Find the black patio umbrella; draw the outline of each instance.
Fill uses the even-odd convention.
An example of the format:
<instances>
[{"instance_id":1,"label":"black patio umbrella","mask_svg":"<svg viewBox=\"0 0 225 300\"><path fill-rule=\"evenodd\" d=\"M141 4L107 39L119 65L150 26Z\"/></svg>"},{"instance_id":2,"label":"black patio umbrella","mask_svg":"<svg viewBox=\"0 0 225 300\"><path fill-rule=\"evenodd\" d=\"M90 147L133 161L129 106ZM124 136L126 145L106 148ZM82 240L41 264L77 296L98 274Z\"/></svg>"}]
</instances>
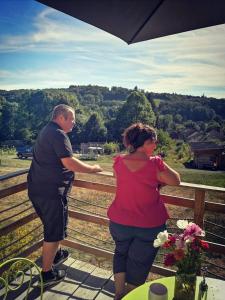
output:
<instances>
[{"instance_id":1,"label":"black patio umbrella","mask_svg":"<svg viewBox=\"0 0 225 300\"><path fill-rule=\"evenodd\" d=\"M211 26L225 23L225 0L37 0L40 2L99 28L120 38L129 44L156 38L169 35L192 30Z\"/></svg>"}]
</instances>

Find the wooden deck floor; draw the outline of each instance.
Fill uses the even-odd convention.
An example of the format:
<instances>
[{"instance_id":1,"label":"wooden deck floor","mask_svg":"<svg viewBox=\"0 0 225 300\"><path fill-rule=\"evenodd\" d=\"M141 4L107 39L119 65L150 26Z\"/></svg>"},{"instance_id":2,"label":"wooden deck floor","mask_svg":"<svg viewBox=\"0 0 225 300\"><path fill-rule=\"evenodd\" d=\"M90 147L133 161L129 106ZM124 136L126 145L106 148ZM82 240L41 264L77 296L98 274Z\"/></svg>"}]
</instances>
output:
<instances>
[{"instance_id":1,"label":"wooden deck floor","mask_svg":"<svg viewBox=\"0 0 225 300\"><path fill-rule=\"evenodd\" d=\"M114 296L114 289L112 272L110 271L99 268L91 264L82 261L69 258L60 268L66 269L67 275L64 281L59 283L54 286L45 289L43 296L43 300L50 300L75 299L90 300L94 299L99 300L112 300ZM26 281L18 291L14 292L10 292L7 297L7 300L21 300L25 298L27 286ZM28 300L40 299L40 288L36 287L37 281L37 275L32 282L32 287L29 293ZM1 297L0 295L0 299L4 299ZM29 278L27 277L25 281Z\"/></svg>"}]
</instances>

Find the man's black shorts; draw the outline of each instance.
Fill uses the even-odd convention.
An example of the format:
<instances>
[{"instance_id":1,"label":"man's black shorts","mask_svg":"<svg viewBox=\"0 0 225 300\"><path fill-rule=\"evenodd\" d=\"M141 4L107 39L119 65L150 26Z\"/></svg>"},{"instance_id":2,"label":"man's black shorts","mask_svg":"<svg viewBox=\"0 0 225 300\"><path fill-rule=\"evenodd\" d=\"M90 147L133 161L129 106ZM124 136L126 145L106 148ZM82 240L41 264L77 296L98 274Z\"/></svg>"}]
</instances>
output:
<instances>
[{"instance_id":1,"label":"man's black shorts","mask_svg":"<svg viewBox=\"0 0 225 300\"><path fill-rule=\"evenodd\" d=\"M68 211L68 203L67 196L59 193L51 193L35 194L29 191L29 197L34 207L36 212L40 218L43 224L44 228L44 241L49 242L55 242L63 240L67 235Z\"/></svg>"}]
</instances>

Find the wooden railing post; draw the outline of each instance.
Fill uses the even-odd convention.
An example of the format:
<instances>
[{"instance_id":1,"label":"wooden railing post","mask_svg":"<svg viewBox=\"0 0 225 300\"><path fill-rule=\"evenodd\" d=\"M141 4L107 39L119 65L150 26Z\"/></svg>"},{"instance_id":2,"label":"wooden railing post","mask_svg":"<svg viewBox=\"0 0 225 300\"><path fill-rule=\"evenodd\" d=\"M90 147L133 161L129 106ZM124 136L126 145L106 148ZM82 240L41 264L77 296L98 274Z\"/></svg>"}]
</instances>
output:
<instances>
[{"instance_id":1,"label":"wooden railing post","mask_svg":"<svg viewBox=\"0 0 225 300\"><path fill-rule=\"evenodd\" d=\"M202 229L204 224L204 220L205 202L205 190L199 189L195 189L195 194L194 211L194 222L200 226Z\"/></svg>"}]
</instances>

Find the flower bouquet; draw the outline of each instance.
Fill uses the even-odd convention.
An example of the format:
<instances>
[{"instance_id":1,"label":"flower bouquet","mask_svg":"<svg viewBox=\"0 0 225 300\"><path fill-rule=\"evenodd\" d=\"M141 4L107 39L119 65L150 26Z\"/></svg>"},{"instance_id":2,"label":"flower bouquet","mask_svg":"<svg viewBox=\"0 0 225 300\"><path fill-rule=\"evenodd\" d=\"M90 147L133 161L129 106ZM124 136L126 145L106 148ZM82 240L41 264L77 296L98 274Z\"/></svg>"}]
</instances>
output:
<instances>
[{"instance_id":1,"label":"flower bouquet","mask_svg":"<svg viewBox=\"0 0 225 300\"><path fill-rule=\"evenodd\" d=\"M209 247L208 243L201 239L205 236L205 233L199 226L194 223L190 222L189 224L187 220L178 220L177 225L179 229L184 231L181 233L170 234L165 230L164 232L160 232L154 242L154 247L162 247L169 251L164 257L164 266L177 266L177 272L175 278L175 284L174 299L179 300L191 300L195 298L196 277L200 272L202 256L203 254Z\"/></svg>"}]
</instances>

